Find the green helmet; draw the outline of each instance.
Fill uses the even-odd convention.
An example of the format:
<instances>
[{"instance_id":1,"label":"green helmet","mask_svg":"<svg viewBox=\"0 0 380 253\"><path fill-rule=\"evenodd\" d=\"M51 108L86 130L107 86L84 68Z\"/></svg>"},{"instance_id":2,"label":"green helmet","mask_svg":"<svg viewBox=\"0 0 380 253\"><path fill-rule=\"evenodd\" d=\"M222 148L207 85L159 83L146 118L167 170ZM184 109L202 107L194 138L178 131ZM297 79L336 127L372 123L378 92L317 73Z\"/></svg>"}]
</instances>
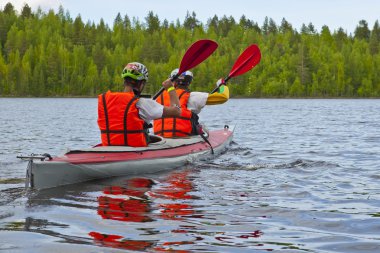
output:
<instances>
[{"instance_id":1,"label":"green helmet","mask_svg":"<svg viewBox=\"0 0 380 253\"><path fill-rule=\"evenodd\" d=\"M137 62L131 62L133 63L128 63L123 70L122 74L122 78L130 77L131 78L138 81L143 80L147 81L148 79L148 71L145 65L142 64Z\"/></svg>"}]
</instances>

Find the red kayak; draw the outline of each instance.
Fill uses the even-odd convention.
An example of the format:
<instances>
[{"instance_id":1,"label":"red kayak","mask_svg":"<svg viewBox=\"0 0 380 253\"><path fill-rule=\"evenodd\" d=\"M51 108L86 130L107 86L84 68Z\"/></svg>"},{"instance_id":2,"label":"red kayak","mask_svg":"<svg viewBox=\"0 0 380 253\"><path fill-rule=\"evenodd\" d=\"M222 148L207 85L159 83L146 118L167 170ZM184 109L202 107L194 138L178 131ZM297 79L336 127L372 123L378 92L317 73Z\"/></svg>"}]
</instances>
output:
<instances>
[{"instance_id":1,"label":"red kayak","mask_svg":"<svg viewBox=\"0 0 380 253\"><path fill-rule=\"evenodd\" d=\"M26 185L37 189L41 189L54 187L96 179L118 176L153 173L160 171L177 168L197 160L211 158L219 154L226 149L232 140L234 128L230 128L225 125L224 129L218 130L210 131L207 139L208 143L199 136L193 136L186 138L178 138L172 139L155 136L150 136L157 141L145 147L107 146L97 146L90 148L76 150L72 150L60 156L52 157L48 154L40 155L20 156L21 159L29 160L27 171L27 180Z\"/></svg>"}]
</instances>

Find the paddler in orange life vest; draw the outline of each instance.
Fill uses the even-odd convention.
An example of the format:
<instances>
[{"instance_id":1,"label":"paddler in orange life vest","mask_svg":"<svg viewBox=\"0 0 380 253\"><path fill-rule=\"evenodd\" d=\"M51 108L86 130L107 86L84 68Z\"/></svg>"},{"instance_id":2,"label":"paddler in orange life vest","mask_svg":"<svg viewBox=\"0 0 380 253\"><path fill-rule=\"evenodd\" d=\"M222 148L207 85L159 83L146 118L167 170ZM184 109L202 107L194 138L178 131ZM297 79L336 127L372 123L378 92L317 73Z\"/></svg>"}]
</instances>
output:
<instances>
[{"instance_id":1,"label":"paddler in orange life vest","mask_svg":"<svg viewBox=\"0 0 380 253\"><path fill-rule=\"evenodd\" d=\"M170 79L165 80L162 84L168 94L168 103L164 106L151 99L139 97L148 79L148 69L142 64L137 62L133 62L127 64L123 70L122 77L124 80L124 88L123 92L113 92L109 91L98 96L98 123L101 133L102 146L121 146L144 147L149 144L149 136L148 132L149 124L152 120L164 117L179 117L181 113L179 105L179 100Z\"/></svg>"},{"instance_id":2,"label":"paddler in orange life vest","mask_svg":"<svg viewBox=\"0 0 380 253\"><path fill-rule=\"evenodd\" d=\"M216 84L219 88L217 92L211 94L204 92L190 92L189 87L193 79L193 74L190 70L182 73L174 83L175 89L179 98L181 109L181 115L179 116L154 120L154 134L168 138L183 137L194 135L202 134L201 127L198 122L198 115L205 105L213 105L225 103L229 98L229 91L228 87L224 85L225 83L223 78L219 79ZM170 101L168 93L164 91L156 100L159 103L165 106L169 105ZM171 73L170 77L177 75L179 69L174 69Z\"/></svg>"}]
</instances>

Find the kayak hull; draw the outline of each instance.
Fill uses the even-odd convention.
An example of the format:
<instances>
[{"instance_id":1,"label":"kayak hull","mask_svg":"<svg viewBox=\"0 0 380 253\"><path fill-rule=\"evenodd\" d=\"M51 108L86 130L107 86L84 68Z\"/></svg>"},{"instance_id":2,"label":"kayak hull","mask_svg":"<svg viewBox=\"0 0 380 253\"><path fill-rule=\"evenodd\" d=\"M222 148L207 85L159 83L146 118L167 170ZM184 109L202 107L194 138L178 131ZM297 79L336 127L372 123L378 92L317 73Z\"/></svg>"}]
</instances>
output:
<instances>
[{"instance_id":1,"label":"kayak hull","mask_svg":"<svg viewBox=\"0 0 380 253\"><path fill-rule=\"evenodd\" d=\"M198 160L210 159L218 155L225 150L232 140L233 134L233 129L226 127L222 130L210 131L208 139L213 148L213 155L209 145L198 136L182 139L165 139L160 143L151 145L147 148L117 147L96 147L87 149L71 151L61 156L54 157L49 160L30 160L27 172L27 185L32 188L38 189L42 189L77 183L92 180L119 176L148 174L180 167Z\"/></svg>"}]
</instances>

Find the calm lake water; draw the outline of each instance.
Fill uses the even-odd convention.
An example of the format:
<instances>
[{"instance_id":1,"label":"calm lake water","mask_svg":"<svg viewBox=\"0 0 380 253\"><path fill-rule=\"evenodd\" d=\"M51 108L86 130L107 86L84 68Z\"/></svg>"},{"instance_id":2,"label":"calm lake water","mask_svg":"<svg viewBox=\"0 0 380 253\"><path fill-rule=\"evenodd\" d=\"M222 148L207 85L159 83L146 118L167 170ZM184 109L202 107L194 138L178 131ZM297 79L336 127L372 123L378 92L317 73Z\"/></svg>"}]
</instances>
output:
<instances>
[{"instance_id":1,"label":"calm lake water","mask_svg":"<svg viewBox=\"0 0 380 253\"><path fill-rule=\"evenodd\" d=\"M0 151L0 252L123 252L127 251L156 252L330 252L380 252L380 100L303 100L234 99L223 105L207 107L201 114L201 119L211 130L228 125L236 125L234 141L226 153L208 162L199 162L170 172L100 180L41 191L25 191L24 186L26 162L15 159L17 155L35 153L61 154L68 148L87 147L99 143L99 134L96 122L97 112L97 99L2 99L0 101L0 130L2 147Z\"/></svg>"}]
</instances>

